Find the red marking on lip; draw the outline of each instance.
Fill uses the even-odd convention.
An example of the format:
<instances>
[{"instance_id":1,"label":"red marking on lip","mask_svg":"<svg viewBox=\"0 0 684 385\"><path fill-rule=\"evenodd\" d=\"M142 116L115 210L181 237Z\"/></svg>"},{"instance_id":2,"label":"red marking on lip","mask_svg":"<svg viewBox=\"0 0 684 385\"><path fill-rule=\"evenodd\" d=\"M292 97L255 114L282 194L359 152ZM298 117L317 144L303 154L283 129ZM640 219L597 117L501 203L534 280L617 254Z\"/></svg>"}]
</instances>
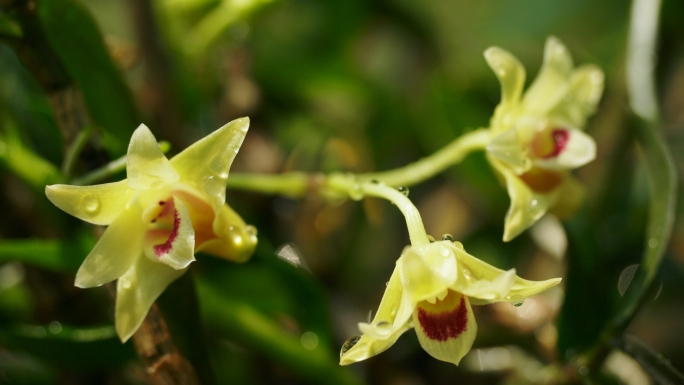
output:
<instances>
[{"instance_id":1,"label":"red marking on lip","mask_svg":"<svg viewBox=\"0 0 684 385\"><path fill-rule=\"evenodd\" d=\"M180 224L180 218L176 209L174 212L174 218L173 227L171 232L168 238L165 243L153 246L155 253L159 258L170 251L172 247L173 241L177 238Z\"/></svg>"},{"instance_id":2,"label":"red marking on lip","mask_svg":"<svg viewBox=\"0 0 684 385\"><path fill-rule=\"evenodd\" d=\"M546 159L558 156L565 148L568 142L569 138L569 132L564 129L557 128L552 130L551 137L553 141L554 145L552 152L543 158Z\"/></svg>"},{"instance_id":3,"label":"red marking on lip","mask_svg":"<svg viewBox=\"0 0 684 385\"><path fill-rule=\"evenodd\" d=\"M458 338L463 332L467 330L468 314L464 296L462 296L457 306L452 310L439 313L432 313L419 307L418 310L418 320L426 336L431 339L444 342L450 338Z\"/></svg>"}]
</instances>

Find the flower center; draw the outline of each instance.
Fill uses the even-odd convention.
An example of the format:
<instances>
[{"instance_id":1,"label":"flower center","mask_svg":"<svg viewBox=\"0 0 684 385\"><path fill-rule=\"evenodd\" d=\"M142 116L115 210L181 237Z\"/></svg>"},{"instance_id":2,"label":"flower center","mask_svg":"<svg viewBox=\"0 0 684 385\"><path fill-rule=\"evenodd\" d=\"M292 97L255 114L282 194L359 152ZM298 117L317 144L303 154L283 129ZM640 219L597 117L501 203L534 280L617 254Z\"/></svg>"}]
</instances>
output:
<instances>
[{"instance_id":1,"label":"flower center","mask_svg":"<svg viewBox=\"0 0 684 385\"><path fill-rule=\"evenodd\" d=\"M565 129L559 128L555 128L550 130L545 130L536 134L530 144L530 150L532 155L537 158L546 159L552 158L558 156L565 148L569 139L569 132Z\"/></svg>"},{"instance_id":2,"label":"flower center","mask_svg":"<svg viewBox=\"0 0 684 385\"><path fill-rule=\"evenodd\" d=\"M467 329L468 313L465 297L459 293L449 290L447 296L442 300L437 300L435 304L431 304L425 301L419 303L416 310L418 320L426 336L432 340L445 341L451 338L457 338Z\"/></svg>"}]
</instances>

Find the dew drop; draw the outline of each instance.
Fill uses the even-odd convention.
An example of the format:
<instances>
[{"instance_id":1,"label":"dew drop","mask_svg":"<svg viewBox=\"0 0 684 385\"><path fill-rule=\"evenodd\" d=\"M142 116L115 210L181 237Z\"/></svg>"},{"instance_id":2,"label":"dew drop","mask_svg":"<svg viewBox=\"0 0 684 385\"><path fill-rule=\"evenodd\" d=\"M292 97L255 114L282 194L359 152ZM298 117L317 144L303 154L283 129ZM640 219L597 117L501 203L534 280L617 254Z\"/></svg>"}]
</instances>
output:
<instances>
[{"instance_id":1,"label":"dew drop","mask_svg":"<svg viewBox=\"0 0 684 385\"><path fill-rule=\"evenodd\" d=\"M129 278L125 277L120 277L122 278L119 278L121 286L124 289L130 289L131 287L131 282Z\"/></svg>"},{"instance_id":2,"label":"dew drop","mask_svg":"<svg viewBox=\"0 0 684 385\"><path fill-rule=\"evenodd\" d=\"M96 215L100 212L101 206L100 199L96 196L92 195L88 195L83 198L81 203L84 211L90 215Z\"/></svg>"},{"instance_id":3,"label":"dew drop","mask_svg":"<svg viewBox=\"0 0 684 385\"><path fill-rule=\"evenodd\" d=\"M522 306L524 303L524 301L520 302L513 303L513 306L518 307Z\"/></svg>"},{"instance_id":4,"label":"dew drop","mask_svg":"<svg viewBox=\"0 0 684 385\"><path fill-rule=\"evenodd\" d=\"M465 268L462 272L463 275L466 280L471 280L472 278L472 276L470 270L466 269Z\"/></svg>"},{"instance_id":5,"label":"dew drop","mask_svg":"<svg viewBox=\"0 0 684 385\"><path fill-rule=\"evenodd\" d=\"M427 236L430 243L434 243L435 241L434 237L433 237L430 235Z\"/></svg>"},{"instance_id":6,"label":"dew drop","mask_svg":"<svg viewBox=\"0 0 684 385\"><path fill-rule=\"evenodd\" d=\"M258 231L256 227L252 225L246 225L245 229L246 233L253 237L256 237L258 233Z\"/></svg>"},{"instance_id":7,"label":"dew drop","mask_svg":"<svg viewBox=\"0 0 684 385\"><path fill-rule=\"evenodd\" d=\"M441 239L443 241L455 242L454 241L454 239L452 235L450 234L444 234Z\"/></svg>"},{"instance_id":8,"label":"dew drop","mask_svg":"<svg viewBox=\"0 0 684 385\"><path fill-rule=\"evenodd\" d=\"M397 192L398 191L404 195L404 196L408 196L409 194L409 188L405 186L398 186L397 188Z\"/></svg>"},{"instance_id":9,"label":"dew drop","mask_svg":"<svg viewBox=\"0 0 684 385\"><path fill-rule=\"evenodd\" d=\"M351 338L350 338L343 343L340 353L340 357L342 357L345 353L351 349L357 344L361 337L362 336L356 336Z\"/></svg>"},{"instance_id":10,"label":"dew drop","mask_svg":"<svg viewBox=\"0 0 684 385\"><path fill-rule=\"evenodd\" d=\"M536 199L533 199L530 203L530 208L535 208L537 206L538 202Z\"/></svg>"},{"instance_id":11,"label":"dew drop","mask_svg":"<svg viewBox=\"0 0 684 385\"><path fill-rule=\"evenodd\" d=\"M440 246L440 254L445 257L449 256L451 253L451 251L446 247L442 246L441 248Z\"/></svg>"},{"instance_id":12,"label":"dew drop","mask_svg":"<svg viewBox=\"0 0 684 385\"><path fill-rule=\"evenodd\" d=\"M357 201L361 200L364 196L363 192L360 185L361 184L355 183L349 192L349 197L353 200Z\"/></svg>"},{"instance_id":13,"label":"dew drop","mask_svg":"<svg viewBox=\"0 0 684 385\"><path fill-rule=\"evenodd\" d=\"M225 189L225 180L217 176L206 176L202 181L202 187L206 193L212 196L219 196L224 193Z\"/></svg>"},{"instance_id":14,"label":"dew drop","mask_svg":"<svg viewBox=\"0 0 684 385\"><path fill-rule=\"evenodd\" d=\"M621 273L618 282L618 290L621 296L623 296L630 284L639 266L638 264L634 264L625 268Z\"/></svg>"}]
</instances>

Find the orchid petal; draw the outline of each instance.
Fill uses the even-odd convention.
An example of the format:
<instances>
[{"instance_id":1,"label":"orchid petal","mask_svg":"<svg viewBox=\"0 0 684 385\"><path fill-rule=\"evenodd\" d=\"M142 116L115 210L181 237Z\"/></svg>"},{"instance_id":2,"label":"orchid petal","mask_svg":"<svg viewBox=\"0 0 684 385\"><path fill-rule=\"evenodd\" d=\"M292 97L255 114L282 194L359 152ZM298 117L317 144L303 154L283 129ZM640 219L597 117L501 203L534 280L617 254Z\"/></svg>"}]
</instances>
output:
<instances>
[{"instance_id":1,"label":"orchid petal","mask_svg":"<svg viewBox=\"0 0 684 385\"><path fill-rule=\"evenodd\" d=\"M166 288L172 282L184 274L187 269L176 270L163 263L154 262L144 257L137 259L127 272L117 281L117 293L115 310L116 318L115 322L117 333L122 342L127 341L141 325L153 303Z\"/></svg>"},{"instance_id":2,"label":"orchid petal","mask_svg":"<svg viewBox=\"0 0 684 385\"><path fill-rule=\"evenodd\" d=\"M490 47L484 53L485 59L499 80L502 89L501 104L505 106L515 103L520 99L526 76L524 67L515 56L504 50L498 47Z\"/></svg>"},{"instance_id":3,"label":"orchid petal","mask_svg":"<svg viewBox=\"0 0 684 385\"><path fill-rule=\"evenodd\" d=\"M386 288L377 312L371 324L360 323L359 328L364 334L354 346L341 354L340 365L346 365L363 360L376 355L386 350L394 344L401 334L410 328L409 320L413 310L413 306L405 303L407 299L403 290L398 265L394 270Z\"/></svg>"},{"instance_id":4,"label":"orchid petal","mask_svg":"<svg viewBox=\"0 0 684 385\"><path fill-rule=\"evenodd\" d=\"M555 199L557 193L553 194L536 193L517 176L497 160L488 155L489 162L505 179L508 194L511 200L511 204L505 218L503 241L507 242L514 238L528 228L543 216L547 211Z\"/></svg>"},{"instance_id":5,"label":"orchid petal","mask_svg":"<svg viewBox=\"0 0 684 385\"><path fill-rule=\"evenodd\" d=\"M225 201L225 193L226 181L230 167L243 141L249 126L249 118L241 118L232 121L195 143L171 159L171 163L179 173L182 181L206 193L216 214L220 213L221 207Z\"/></svg>"},{"instance_id":6,"label":"orchid petal","mask_svg":"<svg viewBox=\"0 0 684 385\"><path fill-rule=\"evenodd\" d=\"M86 288L98 286L118 278L123 275L140 255L143 241L144 224L141 219L141 211L137 205L131 205L118 216L106 230L95 246L80 267L76 275L75 286L82 288Z\"/></svg>"},{"instance_id":7,"label":"orchid petal","mask_svg":"<svg viewBox=\"0 0 684 385\"><path fill-rule=\"evenodd\" d=\"M130 187L137 190L156 189L166 184L175 182L179 179L179 175L162 152L154 136L146 125L141 124L133 133L128 149L126 162L127 178Z\"/></svg>"},{"instance_id":8,"label":"orchid petal","mask_svg":"<svg viewBox=\"0 0 684 385\"><path fill-rule=\"evenodd\" d=\"M569 81L569 88L561 103L552 110L550 114L568 121L578 127L584 126L587 116L592 115L595 111L604 89L604 74L601 69L593 65L584 65L575 69L572 74Z\"/></svg>"},{"instance_id":9,"label":"orchid petal","mask_svg":"<svg viewBox=\"0 0 684 385\"><path fill-rule=\"evenodd\" d=\"M45 191L48 198L54 205L71 215L88 222L98 225L109 225L123 211L127 203L131 198L134 191L129 188L128 184L125 180L119 182L89 186L53 185L47 186Z\"/></svg>"},{"instance_id":10,"label":"orchid petal","mask_svg":"<svg viewBox=\"0 0 684 385\"><path fill-rule=\"evenodd\" d=\"M558 38L551 36L546 41L544 52L544 61L541 69L538 75L523 97L522 101L523 109L526 113L534 115L544 115L558 104L566 93L568 89L568 80L571 74L573 66L572 60L566 47L562 44Z\"/></svg>"},{"instance_id":11,"label":"orchid petal","mask_svg":"<svg viewBox=\"0 0 684 385\"><path fill-rule=\"evenodd\" d=\"M470 277L466 280L457 280L456 284L451 287L452 290L461 292L468 296L473 304L482 305L502 301L514 303L521 303L524 299L542 292L560 283L561 279L557 278L541 281L531 281L523 279L516 275L514 269L507 271L494 267L462 250L456 250L459 259L461 274ZM483 282L478 284L475 282Z\"/></svg>"},{"instance_id":12,"label":"orchid petal","mask_svg":"<svg viewBox=\"0 0 684 385\"><path fill-rule=\"evenodd\" d=\"M447 297L435 304L431 304L427 302L420 302L413 314L413 321L417 336L421 345L426 352L436 359L458 365L462 358L470 351L477 332L477 325L468 298L464 295L450 290Z\"/></svg>"},{"instance_id":13,"label":"orchid petal","mask_svg":"<svg viewBox=\"0 0 684 385\"><path fill-rule=\"evenodd\" d=\"M197 250L216 256L240 263L248 260L252 254L257 244L257 240L256 229L252 226L246 225L240 216L229 206L224 204L221 207L216 218L213 223L213 231L216 237L200 245Z\"/></svg>"},{"instance_id":14,"label":"orchid petal","mask_svg":"<svg viewBox=\"0 0 684 385\"><path fill-rule=\"evenodd\" d=\"M195 261L194 255L195 235L189 213L186 207L180 199L175 199L171 201L174 206L172 230L163 230L155 229L147 231L145 242L145 253L148 258L154 262L158 261L167 265L177 270L186 268L191 262Z\"/></svg>"},{"instance_id":15,"label":"orchid petal","mask_svg":"<svg viewBox=\"0 0 684 385\"><path fill-rule=\"evenodd\" d=\"M510 129L494 137L486 147L487 152L508 165L517 173L522 173L530 166L530 162L525 152L516 129Z\"/></svg>"},{"instance_id":16,"label":"orchid petal","mask_svg":"<svg viewBox=\"0 0 684 385\"><path fill-rule=\"evenodd\" d=\"M451 285L457 279L457 263L454 252L456 248L453 243L445 242L437 242L426 245L407 247L401 257L400 272L401 279L405 289L411 299L415 303L435 297Z\"/></svg>"}]
</instances>

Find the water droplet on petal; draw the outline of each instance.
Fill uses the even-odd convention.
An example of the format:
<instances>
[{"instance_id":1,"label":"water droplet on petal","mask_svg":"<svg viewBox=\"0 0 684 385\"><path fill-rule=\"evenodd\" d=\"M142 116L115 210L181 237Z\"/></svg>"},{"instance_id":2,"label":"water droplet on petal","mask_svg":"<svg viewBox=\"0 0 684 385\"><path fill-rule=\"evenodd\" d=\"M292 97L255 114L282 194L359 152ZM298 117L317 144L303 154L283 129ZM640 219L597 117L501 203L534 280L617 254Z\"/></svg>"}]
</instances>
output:
<instances>
[{"instance_id":1,"label":"water droplet on petal","mask_svg":"<svg viewBox=\"0 0 684 385\"><path fill-rule=\"evenodd\" d=\"M471 280L472 278L472 276L470 270L466 269L462 270L462 272L463 275L466 280Z\"/></svg>"},{"instance_id":2,"label":"water droplet on petal","mask_svg":"<svg viewBox=\"0 0 684 385\"><path fill-rule=\"evenodd\" d=\"M96 215L100 212L101 206L100 200L97 196L93 195L88 195L83 198L81 203L84 211L90 215Z\"/></svg>"},{"instance_id":3,"label":"water droplet on petal","mask_svg":"<svg viewBox=\"0 0 684 385\"><path fill-rule=\"evenodd\" d=\"M258 233L258 231L256 227L252 225L246 225L245 229L246 233L253 237L256 237Z\"/></svg>"},{"instance_id":4,"label":"water droplet on petal","mask_svg":"<svg viewBox=\"0 0 684 385\"><path fill-rule=\"evenodd\" d=\"M444 241L454 242L454 239L452 235L450 234L444 234L441 240Z\"/></svg>"},{"instance_id":5,"label":"water droplet on petal","mask_svg":"<svg viewBox=\"0 0 684 385\"><path fill-rule=\"evenodd\" d=\"M513 306L518 307L522 306L524 303L524 301L520 302L513 303Z\"/></svg>"},{"instance_id":6,"label":"water droplet on petal","mask_svg":"<svg viewBox=\"0 0 684 385\"><path fill-rule=\"evenodd\" d=\"M349 192L349 197L353 200L357 201L363 199L364 195L360 185L361 184L355 183Z\"/></svg>"},{"instance_id":7,"label":"water droplet on petal","mask_svg":"<svg viewBox=\"0 0 684 385\"><path fill-rule=\"evenodd\" d=\"M225 193L225 179L221 179L220 177L214 175L205 177L202 181L202 187L206 193L212 196L219 196Z\"/></svg>"},{"instance_id":8,"label":"water droplet on petal","mask_svg":"<svg viewBox=\"0 0 684 385\"><path fill-rule=\"evenodd\" d=\"M447 247L444 246L440 247L440 254L445 257L449 256L451 254L451 250Z\"/></svg>"},{"instance_id":9,"label":"water droplet on petal","mask_svg":"<svg viewBox=\"0 0 684 385\"><path fill-rule=\"evenodd\" d=\"M398 186L397 188L397 192L398 191L404 195L404 196L408 196L409 194L409 188L405 186Z\"/></svg>"},{"instance_id":10,"label":"water droplet on petal","mask_svg":"<svg viewBox=\"0 0 684 385\"><path fill-rule=\"evenodd\" d=\"M125 289L130 289L131 285L131 280L126 277L122 277L120 278L119 278L121 285L122 288Z\"/></svg>"},{"instance_id":11,"label":"water droplet on petal","mask_svg":"<svg viewBox=\"0 0 684 385\"><path fill-rule=\"evenodd\" d=\"M538 202L536 199L533 199L530 203L530 208L535 208L537 206Z\"/></svg>"},{"instance_id":12,"label":"water droplet on petal","mask_svg":"<svg viewBox=\"0 0 684 385\"><path fill-rule=\"evenodd\" d=\"M435 241L434 237L433 237L430 235L427 236L427 237L430 243L434 243Z\"/></svg>"},{"instance_id":13,"label":"water droplet on petal","mask_svg":"<svg viewBox=\"0 0 684 385\"><path fill-rule=\"evenodd\" d=\"M340 353L340 357L342 357L345 353L351 349L357 344L361 337L362 336L356 336L351 338L350 338L343 343Z\"/></svg>"}]
</instances>

